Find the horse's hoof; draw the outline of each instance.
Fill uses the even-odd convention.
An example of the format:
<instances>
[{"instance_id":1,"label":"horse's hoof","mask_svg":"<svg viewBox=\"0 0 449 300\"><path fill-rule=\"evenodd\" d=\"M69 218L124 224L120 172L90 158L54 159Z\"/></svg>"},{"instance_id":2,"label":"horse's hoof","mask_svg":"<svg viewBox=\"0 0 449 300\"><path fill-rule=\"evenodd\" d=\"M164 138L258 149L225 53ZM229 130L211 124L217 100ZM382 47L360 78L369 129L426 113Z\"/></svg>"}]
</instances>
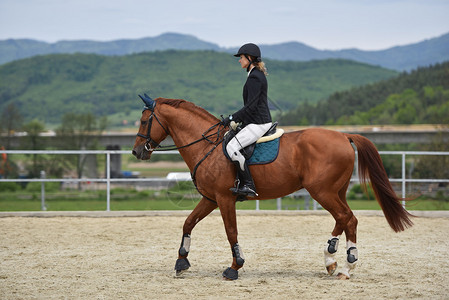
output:
<instances>
[{"instance_id":1,"label":"horse's hoof","mask_svg":"<svg viewBox=\"0 0 449 300\"><path fill-rule=\"evenodd\" d=\"M238 278L238 271L233 269L229 267L224 271L222 275L224 280L237 280Z\"/></svg>"},{"instance_id":2,"label":"horse's hoof","mask_svg":"<svg viewBox=\"0 0 449 300\"><path fill-rule=\"evenodd\" d=\"M187 258L180 258L182 259L177 259L175 266L176 276L180 276L181 275L190 268L191 265L190 264Z\"/></svg>"},{"instance_id":3,"label":"horse's hoof","mask_svg":"<svg viewBox=\"0 0 449 300\"><path fill-rule=\"evenodd\" d=\"M184 270L176 270L175 277L181 277L182 275L188 271L188 269Z\"/></svg>"},{"instance_id":4,"label":"horse's hoof","mask_svg":"<svg viewBox=\"0 0 449 300\"><path fill-rule=\"evenodd\" d=\"M332 263L331 265L327 266L326 267L328 274L329 275L333 275L337 268L337 262Z\"/></svg>"},{"instance_id":5,"label":"horse's hoof","mask_svg":"<svg viewBox=\"0 0 449 300\"><path fill-rule=\"evenodd\" d=\"M336 277L337 279L342 280L348 280L350 277L342 273L338 273Z\"/></svg>"}]
</instances>

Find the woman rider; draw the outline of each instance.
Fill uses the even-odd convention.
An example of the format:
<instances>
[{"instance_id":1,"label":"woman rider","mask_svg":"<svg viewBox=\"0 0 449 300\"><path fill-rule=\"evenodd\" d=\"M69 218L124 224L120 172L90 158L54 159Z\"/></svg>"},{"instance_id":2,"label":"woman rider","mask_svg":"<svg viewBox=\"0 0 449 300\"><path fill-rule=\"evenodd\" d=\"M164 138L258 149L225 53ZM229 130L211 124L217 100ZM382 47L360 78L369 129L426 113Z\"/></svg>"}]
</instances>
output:
<instances>
[{"instance_id":1,"label":"woman rider","mask_svg":"<svg viewBox=\"0 0 449 300\"><path fill-rule=\"evenodd\" d=\"M239 62L244 69L249 73L245 84L243 88L243 98L244 106L239 110L222 121L222 124L226 126L232 121L241 122L243 128L227 145L226 150L231 160L237 164L239 185L230 189L234 194L253 197L258 195L251 175L247 164L244 157L240 152L241 149L255 142L269 130L272 124L272 120L268 106L267 95L268 84L266 78L267 72L264 64L261 59L261 53L259 47L251 42L242 46L234 56L240 57Z\"/></svg>"}]
</instances>

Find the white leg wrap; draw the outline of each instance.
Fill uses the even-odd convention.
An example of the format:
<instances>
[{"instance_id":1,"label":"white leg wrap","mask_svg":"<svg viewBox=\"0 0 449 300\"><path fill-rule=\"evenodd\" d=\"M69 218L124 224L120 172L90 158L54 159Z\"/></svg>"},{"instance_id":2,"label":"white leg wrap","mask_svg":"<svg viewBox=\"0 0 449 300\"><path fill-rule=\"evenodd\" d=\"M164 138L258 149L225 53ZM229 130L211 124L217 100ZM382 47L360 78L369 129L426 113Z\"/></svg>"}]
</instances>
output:
<instances>
[{"instance_id":1,"label":"white leg wrap","mask_svg":"<svg viewBox=\"0 0 449 300\"><path fill-rule=\"evenodd\" d=\"M347 240L347 259L344 267L342 268L341 273L345 275L349 278L350 276L349 272L355 268L358 260L358 251L356 247L356 244L351 241Z\"/></svg>"},{"instance_id":2,"label":"white leg wrap","mask_svg":"<svg viewBox=\"0 0 449 300\"><path fill-rule=\"evenodd\" d=\"M188 252L190 252L190 248L191 240L190 235L189 237L185 236L183 238L183 248Z\"/></svg>"},{"instance_id":3,"label":"white leg wrap","mask_svg":"<svg viewBox=\"0 0 449 300\"><path fill-rule=\"evenodd\" d=\"M240 245L238 245L238 249L240 256L244 261L245 259L242 249Z\"/></svg>"},{"instance_id":4,"label":"white leg wrap","mask_svg":"<svg viewBox=\"0 0 449 300\"><path fill-rule=\"evenodd\" d=\"M336 251L333 253L330 253L328 249L329 249L329 243L326 243L324 250L324 254L325 266L327 267L331 265L336 262L335 255L336 255ZM332 237L328 240L330 241L336 238L337 240L335 244L335 250L336 250L338 249L339 239L340 236L330 236Z\"/></svg>"},{"instance_id":5,"label":"white leg wrap","mask_svg":"<svg viewBox=\"0 0 449 300\"><path fill-rule=\"evenodd\" d=\"M355 268L356 265L358 260L358 251L356 247L356 244L351 241L348 240L347 243L347 256L348 254L347 261L348 265L350 265L350 269L351 269Z\"/></svg>"}]
</instances>

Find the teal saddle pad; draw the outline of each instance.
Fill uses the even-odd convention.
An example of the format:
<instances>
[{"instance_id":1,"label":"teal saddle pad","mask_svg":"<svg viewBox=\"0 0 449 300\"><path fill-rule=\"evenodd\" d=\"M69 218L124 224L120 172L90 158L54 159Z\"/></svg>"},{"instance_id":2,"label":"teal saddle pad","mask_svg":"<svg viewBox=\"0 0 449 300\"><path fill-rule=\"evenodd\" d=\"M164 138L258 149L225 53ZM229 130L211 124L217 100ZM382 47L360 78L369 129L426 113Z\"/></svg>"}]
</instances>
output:
<instances>
[{"instance_id":1,"label":"teal saddle pad","mask_svg":"<svg viewBox=\"0 0 449 300\"><path fill-rule=\"evenodd\" d=\"M274 139L274 140L257 144L256 145L254 151L252 155L248 160L248 164L250 165L259 164L267 164L273 162L277 157L279 152L280 138L279 138Z\"/></svg>"},{"instance_id":2,"label":"teal saddle pad","mask_svg":"<svg viewBox=\"0 0 449 300\"><path fill-rule=\"evenodd\" d=\"M279 152L280 144L280 137L273 140L267 142L259 143L254 143L240 150L240 151L245 158L248 165L263 164L267 164L273 162L277 157ZM229 142L236 134L234 131L229 131L225 136L223 142L223 153L229 160L230 158L226 150L226 147Z\"/></svg>"}]
</instances>

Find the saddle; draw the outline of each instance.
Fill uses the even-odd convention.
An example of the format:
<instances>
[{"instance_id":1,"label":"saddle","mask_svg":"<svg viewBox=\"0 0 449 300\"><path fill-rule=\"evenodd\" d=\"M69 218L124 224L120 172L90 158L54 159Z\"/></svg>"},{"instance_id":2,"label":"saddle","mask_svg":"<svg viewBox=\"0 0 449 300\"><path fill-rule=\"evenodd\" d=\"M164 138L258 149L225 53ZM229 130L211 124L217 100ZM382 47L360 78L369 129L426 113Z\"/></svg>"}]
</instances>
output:
<instances>
[{"instance_id":1,"label":"saddle","mask_svg":"<svg viewBox=\"0 0 449 300\"><path fill-rule=\"evenodd\" d=\"M274 122L268 131L260 138L254 143L240 150L240 151L247 161L249 165L256 164L266 164L274 161L277 157L279 149L279 138L283 135L284 131L283 129L277 129L278 122ZM231 122L230 130L226 133L223 142L223 151L226 157L230 160L230 158L226 150L226 147L229 142L242 128L233 124L235 122Z\"/></svg>"}]
</instances>

